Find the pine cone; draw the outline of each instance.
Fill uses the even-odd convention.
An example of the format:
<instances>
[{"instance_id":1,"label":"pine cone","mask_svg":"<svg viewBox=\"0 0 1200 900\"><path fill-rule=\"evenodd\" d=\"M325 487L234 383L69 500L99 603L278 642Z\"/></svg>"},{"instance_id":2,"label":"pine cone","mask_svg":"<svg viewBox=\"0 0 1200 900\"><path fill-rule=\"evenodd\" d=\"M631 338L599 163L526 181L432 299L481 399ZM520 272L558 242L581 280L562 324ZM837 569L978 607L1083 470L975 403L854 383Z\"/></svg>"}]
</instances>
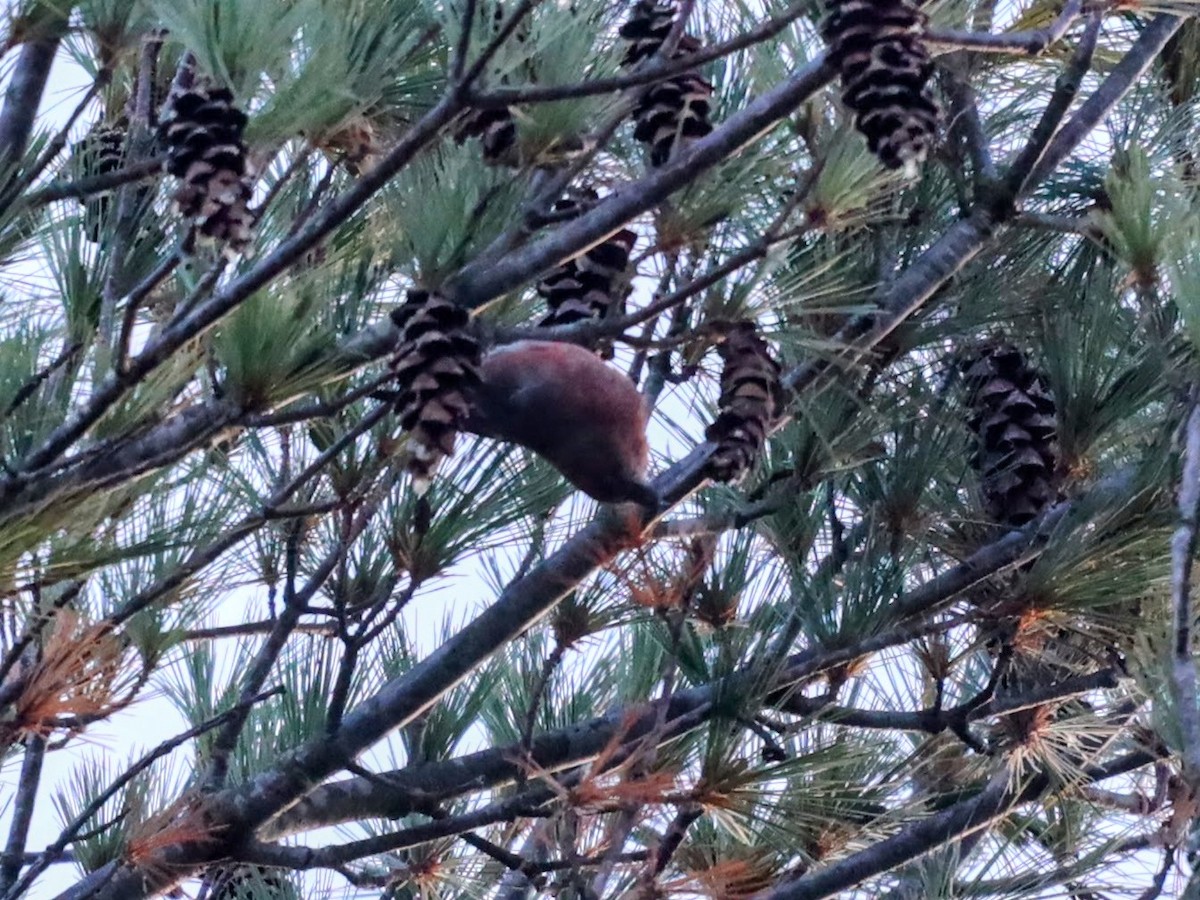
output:
<instances>
[{"instance_id":1,"label":"pine cone","mask_svg":"<svg viewBox=\"0 0 1200 900\"><path fill-rule=\"evenodd\" d=\"M128 120L123 116L110 122L98 121L81 140L71 146L71 166L77 179L90 178L115 172L121 168L125 150L125 135L128 130ZM95 242L99 240L112 203L112 191L102 191L78 199L84 209L84 230L89 240Z\"/></svg>"},{"instance_id":2,"label":"pine cone","mask_svg":"<svg viewBox=\"0 0 1200 900\"><path fill-rule=\"evenodd\" d=\"M456 436L471 407L466 392L479 382L480 351L477 343L465 330L468 320L466 311L437 294L422 290L410 290L405 303L392 312L391 318L401 332L400 343L391 365L400 389L396 405L402 428L411 433L412 450L407 464L417 490L423 492L440 460L453 454Z\"/></svg>"},{"instance_id":3,"label":"pine cone","mask_svg":"<svg viewBox=\"0 0 1200 900\"><path fill-rule=\"evenodd\" d=\"M635 5L630 17L619 29L619 36L630 44L622 60L622 66L631 67L656 54L670 31L678 11L675 2L655 2L655 0L640 0Z\"/></svg>"},{"instance_id":4,"label":"pine cone","mask_svg":"<svg viewBox=\"0 0 1200 900\"><path fill-rule=\"evenodd\" d=\"M842 100L855 114L856 128L867 138L869 148L887 168L914 168L924 160L936 136L940 111L928 84L934 66L922 41L927 19L914 0L828 0L828 16L822 29L829 48L829 61L840 71L843 88Z\"/></svg>"},{"instance_id":5,"label":"pine cone","mask_svg":"<svg viewBox=\"0 0 1200 900\"><path fill-rule=\"evenodd\" d=\"M516 144L516 128L515 121L508 107L471 110L461 119L455 132L455 142L461 145L471 138L479 138L481 145L483 158L486 164L514 166L518 164L518 152Z\"/></svg>"},{"instance_id":6,"label":"pine cone","mask_svg":"<svg viewBox=\"0 0 1200 900\"><path fill-rule=\"evenodd\" d=\"M654 86L640 99L633 112L635 123L634 139L649 145L651 166L663 166L676 153L677 149L709 134L713 128L709 118L713 85L694 72L688 72Z\"/></svg>"},{"instance_id":7,"label":"pine cone","mask_svg":"<svg viewBox=\"0 0 1200 900\"><path fill-rule=\"evenodd\" d=\"M651 86L639 99L633 111L636 140L649 145L651 166L663 166L681 147L710 133L713 127L709 119L713 86L695 71L684 73ZM631 67L658 52L671 29L677 13L675 3L658 3L639 0L630 18L620 29L620 36L630 43L622 64ZM670 58L677 58L696 51L701 44L692 35L683 35Z\"/></svg>"},{"instance_id":8,"label":"pine cone","mask_svg":"<svg viewBox=\"0 0 1200 900\"><path fill-rule=\"evenodd\" d=\"M764 447L770 427L783 411L784 391L780 378L781 366L771 357L769 345L758 335L754 322L743 321L730 327L718 350L725 364L722 370L718 417L706 430L706 439L719 445L708 462L708 474L713 480L727 482L739 478L753 465Z\"/></svg>"},{"instance_id":9,"label":"pine cone","mask_svg":"<svg viewBox=\"0 0 1200 900\"><path fill-rule=\"evenodd\" d=\"M159 134L168 148L167 171L183 181L174 198L182 215L192 221L199 234L220 244L231 254L241 253L249 246L254 218L248 206L252 193L252 186L243 134L247 120L245 113L234 107L232 91L198 82L193 88L169 98Z\"/></svg>"},{"instance_id":10,"label":"pine cone","mask_svg":"<svg viewBox=\"0 0 1200 900\"><path fill-rule=\"evenodd\" d=\"M478 138L481 143L483 161L487 164L514 167L519 165L519 153L516 143L516 122L508 106L499 108L473 109L461 117L455 131L455 141L460 145L472 138ZM498 0L492 9L490 27L493 38L498 35L506 19L504 4ZM518 43L525 43L529 37L527 17L512 35ZM479 15L487 17L486 6L480 6ZM502 77L501 82L506 82L508 77Z\"/></svg>"},{"instance_id":11,"label":"pine cone","mask_svg":"<svg viewBox=\"0 0 1200 900\"><path fill-rule=\"evenodd\" d=\"M537 291L546 301L551 312L539 323L543 326L562 325L590 319L600 319L608 315L622 297L629 275L630 254L636 241L636 234L628 229L622 229L604 241L558 267L537 283ZM597 193L589 188L581 188L554 204L556 218L573 217L582 213L587 206L598 199Z\"/></svg>"},{"instance_id":12,"label":"pine cone","mask_svg":"<svg viewBox=\"0 0 1200 900\"><path fill-rule=\"evenodd\" d=\"M974 413L970 424L978 437L979 445L972 462L981 475L982 487L988 514L999 523L1016 528L1030 521L1057 498L1056 406L1040 374L1028 366L1021 352L1009 344L986 347L967 368L966 377Z\"/></svg>"},{"instance_id":13,"label":"pine cone","mask_svg":"<svg viewBox=\"0 0 1200 900\"><path fill-rule=\"evenodd\" d=\"M361 115L352 117L318 140L316 144L330 159L330 163L343 163L351 175L357 176L372 169L377 164L382 152L375 125L367 118Z\"/></svg>"}]
</instances>

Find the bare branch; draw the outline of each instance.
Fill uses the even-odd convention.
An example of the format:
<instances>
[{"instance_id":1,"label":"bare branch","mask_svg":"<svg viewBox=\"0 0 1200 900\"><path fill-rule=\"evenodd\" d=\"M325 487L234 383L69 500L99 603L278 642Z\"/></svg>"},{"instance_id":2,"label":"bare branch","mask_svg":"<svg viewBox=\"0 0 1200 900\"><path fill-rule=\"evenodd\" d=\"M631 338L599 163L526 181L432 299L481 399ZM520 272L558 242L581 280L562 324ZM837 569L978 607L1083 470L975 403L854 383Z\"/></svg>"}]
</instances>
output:
<instances>
[{"instance_id":1,"label":"bare branch","mask_svg":"<svg viewBox=\"0 0 1200 900\"><path fill-rule=\"evenodd\" d=\"M53 61L61 39L66 34L68 19L67 11L58 9L51 5L38 5L39 21L30 25L33 34L32 39L23 46L9 79L3 107L0 111L0 168L10 166L20 159L26 150Z\"/></svg>"},{"instance_id":2,"label":"bare branch","mask_svg":"<svg viewBox=\"0 0 1200 900\"><path fill-rule=\"evenodd\" d=\"M1200 781L1200 709L1197 698L1196 671L1192 653L1192 631L1193 615L1191 611L1192 570L1197 548L1200 525L1200 407L1193 387L1193 397L1184 427L1185 446L1178 498L1180 522L1172 538L1171 594L1173 635L1170 684L1183 741L1182 751L1188 779L1194 784Z\"/></svg>"},{"instance_id":3,"label":"bare branch","mask_svg":"<svg viewBox=\"0 0 1200 900\"><path fill-rule=\"evenodd\" d=\"M1016 53L1036 57L1061 39L1080 16L1083 8L1082 0L1067 0L1058 16L1050 25L1042 29L995 34L947 29L930 29L923 38L934 51L970 50L991 53Z\"/></svg>"},{"instance_id":4,"label":"bare branch","mask_svg":"<svg viewBox=\"0 0 1200 900\"><path fill-rule=\"evenodd\" d=\"M36 735L28 737L24 744L24 753L7 844L0 859L0 892L7 892L19 876L24 860L27 839L34 812L36 797L41 781L41 774L46 748L46 739Z\"/></svg>"}]
</instances>

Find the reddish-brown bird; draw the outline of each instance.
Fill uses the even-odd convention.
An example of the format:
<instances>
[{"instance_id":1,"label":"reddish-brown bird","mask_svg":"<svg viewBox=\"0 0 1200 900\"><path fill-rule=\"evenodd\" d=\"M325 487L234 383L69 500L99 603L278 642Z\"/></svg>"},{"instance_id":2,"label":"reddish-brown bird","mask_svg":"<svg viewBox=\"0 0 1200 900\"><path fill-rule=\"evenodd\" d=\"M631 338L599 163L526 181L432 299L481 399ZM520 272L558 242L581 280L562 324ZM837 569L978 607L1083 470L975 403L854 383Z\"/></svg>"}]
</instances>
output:
<instances>
[{"instance_id":1,"label":"reddish-brown bird","mask_svg":"<svg viewBox=\"0 0 1200 900\"><path fill-rule=\"evenodd\" d=\"M647 482L648 450L646 435L648 408L631 380L586 349L573 344L528 340L499 347L483 357L480 383L473 393L473 410L464 428L481 435L519 444L543 456L575 486L600 502L633 501L655 509L660 498Z\"/></svg>"}]
</instances>

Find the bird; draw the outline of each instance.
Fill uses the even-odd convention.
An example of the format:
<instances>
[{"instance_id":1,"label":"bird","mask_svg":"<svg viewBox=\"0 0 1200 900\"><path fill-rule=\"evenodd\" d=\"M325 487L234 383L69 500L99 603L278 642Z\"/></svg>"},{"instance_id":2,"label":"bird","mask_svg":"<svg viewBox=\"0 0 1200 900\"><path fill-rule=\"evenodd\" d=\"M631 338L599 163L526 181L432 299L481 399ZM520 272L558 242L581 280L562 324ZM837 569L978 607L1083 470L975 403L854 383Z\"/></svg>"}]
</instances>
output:
<instances>
[{"instance_id":1,"label":"bird","mask_svg":"<svg viewBox=\"0 0 1200 900\"><path fill-rule=\"evenodd\" d=\"M522 340L494 348L482 358L479 383L471 390L471 408L463 429L479 435L521 445L543 457L575 487L602 503L636 502L653 511L658 509L662 500L647 480L649 453L646 429L650 411L631 379L584 347L568 343L534 340Z\"/></svg>"}]
</instances>

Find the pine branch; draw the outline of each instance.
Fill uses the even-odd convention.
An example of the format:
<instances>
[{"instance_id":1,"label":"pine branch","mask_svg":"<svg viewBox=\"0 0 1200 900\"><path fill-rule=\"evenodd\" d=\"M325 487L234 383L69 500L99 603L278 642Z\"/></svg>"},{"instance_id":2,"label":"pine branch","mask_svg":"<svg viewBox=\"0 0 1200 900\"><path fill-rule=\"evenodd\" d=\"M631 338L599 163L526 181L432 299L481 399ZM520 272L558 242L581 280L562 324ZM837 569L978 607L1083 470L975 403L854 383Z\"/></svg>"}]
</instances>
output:
<instances>
[{"instance_id":1,"label":"pine branch","mask_svg":"<svg viewBox=\"0 0 1200 900\"><path fill-rule=\"evenodd\" d=\"M1097 42L1102 18L1097 14L1092 14L1084 35L1065 70L1056 81L1055 89L1046 105L1025 146L1011 165L1004 178L1005 190L996 198L996 202L1009 205L1020 195L1038 163L1045 158L1050 144L1055 137L1081 86L1083 79L1090 67ZM1074 148L1074 144L1064 145L1067 151ZM1132 58L1132 52L1125 59Z\"/></svg>"},{"instance_id":2,"label":"pine branch","mask_svg":"<svg viewBox=\"0 0 1200 900\"><path fill-rule=\"evenodd\" d=\"M393 728L412 720L478 667L493 652L545 614L563 594L628 545L628 527L613 517L592 523L554 555L508 587L490 609L458 633L439 650L348 714L337 736L310 743L242 790L222 792L215 800L219 821L233 832L255 828L329 776L350 765L356 755ZM459 300L482 303L533 277L540 267L574 253L654 204L737 149L807 96L806 69L747 107L668 166L616 193L586 215L483 267L477 260L460 273L457 283ZM865 353L923 305L926 299L992 239L1009 211L989 206L974 212L964 227L955 226L884 294L883 313L864 322L864 341L847 353ZM897 626L855 646L835 651L812 648L788 661L781 677L795 681L850 658L845 654L871 652L947 626L931 618L962 590L987 576L986 567L954 568L946 580L935 579L908 595L896 611ZM99 896L139 895L195 870L228 846L183 846L164 849L144 870L121 871ZM200 331L222 314L221 303L237 304L236 289L253 272L263 272L261 263L182 314L130 367L130 371L151 372L153 354L184 334L183 323L190 321ZM46 467L64 455L89 427L86 423L72 436L69 428L121 397L121 391L105 400L103 386L66 428L36 452L49 454L42 468L25 466L27 484L47 479ZM671 501L677 502L702 481L703 463L711 447L702 445L657 481ZM1037 556L1039 536L1032 529L1011 538L1001 552L993 550L997 569ZM386 352L389 329L377 326L346 345ZM296 236L309 234L341 197ZM647 186L652 194L635 196L635 188ZM761 683L761 670L743 676ZM685 691L665 701L676 705ZM650 721L659 721L660 709L654 708ZM75 470L54 470L57 477Z\"/></svg>"},{"instance_id":3,"label":"pine branch","mask_svg":"<svg viewBox=\"0 0 1200 900\"><path fill-rule=\"evenodd\" d=\"M1018 695L1006 694L1003 700L987 699L981 703L971 700L949 709L931 708L915 711L872 710L831 705L823 699L794 695L777 705L781 710L799 716L818 716L821 720L845 727L911 731L935 734L964 727L972 722L1078 696L1092 691L1112 689L1119 685L1118 673L1112 669L1103 669L1096 672L1030 688Z\"/></svg>"},{"instance_id":4,"label":"pine branch","mask_svg":"<svg viewBox=\"0 0 1200 900\"><path fill-rule=\"evenodd\" d=\"M267 639L259 649L243 680L238 706L243 712L231 717L216 737L206 780L206 788L211 791L222 787L228 774L228 760L246 723L251 708L246 698L256 694L266 681L274 664L311 600L324 585L353 543L363 532L380 507L389 490L393 490L402 470L392 467L388 476L368 491L368 499L359 506L350 524L332 551L315 567L302 588L297 591L294 586L295 564L290 562L283 609ZM331 703L332 722L335 727L340 714L337 703ZM294 544L289 546L289 559L294 560L299 554Z\"/></svg>"},{"instance_id":5,"label":"pine branch","mask_svg":"<svg viewBox=\"0 0 1200 900\"><path fill-rule=\"evenodd\" d=\"M541 806L553 797L553 792L545 786L537 785L521 793L460 815L446 817L396 832L337 845L318 848L249 842L235 847L232 852L241 861L262 865L277 866L298 870L335 867L367 857L413 847L439 838L458 835L500 822L508 822L537 815Z\"/></svg>"},{"instance_id":6,"label":"pine branch","mask_svg":"<svg viewBox=\"0 0 1200 900\"><path fill-rule=\"evenodd\" d=\"M1186 776L1193 785L1200 783L1200 709L1197 697L1197 677L1192 648L1193 614L1191 610L1192 570L1197 549L1200 526L1200 407L1193 387L1193 396L1184 428L1185 445L1178 497L1179 523L1171 543L1172 649L1170 685L1175 708L1174 712L1182 732L1182 751Z\"/></svg>"},{"instance_id":7,"label":"pine branch","mask_svg":"<svg viewBox=\"0 0 1200 900\"><path fill-rule=\"evenodd\" d=\"M410 130L391 153L297 235L282 242L275 252L206 302L201 303L167 327L157 340L121 371L107 378L93 395L87 406L51 435L42 447L25 460L18 478L0 479L0 502L8 515L47 501L61 488L53 477L34 479L30 471L47 464L74 443L126 390L167 359L176 349L277 275L364 202L386 181L379 174L399 169L456 113L457 105L448 97ZM475 306L495 296L490 285L506 271L525 270L520 281L594 243L725 158L820 88L833 75L819 59L738 113L673 161L530 247L521 249L479 271L480 286L472 287L472 264L463 269L452 290L466 291L466 296L455 295L458 300ZM189 419L194 432L171 436L172 454L144 461L142 469L131 465L122 476L111 463L100 462L107 475L92 475L92 479L127 477L181 457L186 450L220 427L206 407L192 407ZM395 337L385 324L369 330L344 348L348 356L386 353ZM543 263L544 257L562 245L560 256Z\"/></svg>"},{"instance_id":8,"label":"pine branch","mask_svg":"<svg viewBox=\"0 0 1200 900\"><path fill-rule=\"evenodd\" d=\"M1090 862L1071 864L1048 870L1036 870L1005 878L987 879L974 879L956 887L973 896L981 896L993 895L1000 897L1012 897L1065 885L1087 874L1090 868ZM1115 848L1115 852L1122 855L1146 848L1124 845ZM1124 884L1122 888L1132 888L1133 884ZM1073 896L1081 896L1075 892Z\"/></svg>"},{"instance_id":9,"label":"pine branch","mask_svg":"<svg viewBox=\"0 0 1200 900\"><path fill-rule=\"evenodd\" d=\"M459 40L454 52L451 68L451 80L456 83L463 79L467 54L469 50L471 34L474 26L477 4L476 0L466 0L459 22L460 31Z\"/></svg>"},{"instance_id":10,"label":"pine branch","mask_svg":"<svg viewBox=\"0 0 1200 900\"><path fill-rule=\"evenodd\" d=\"M1184 17L1160 13L1144 27L1132 47L1110 71L1101 85L1080 106L1073 117L1057 132L1031 171L1021 190L1028 191L1046 179L1066 158L1113 110L1121 99L1138 83L1153 64L1169 40L1183 24Z\"/></svg>"},{"instance_id":11,"label":"pine branch","mask_svg":"<svg viewBox=\"0 0 1200 900\"><path fill-rule=\"evenodd\" d=\"M114 355L114 363L118 371L124 371L128 364L133 333L141 303L172 274L184 258L183 248L179 247L164 258L142 281L135 285L123 299L125 307Z\"/></svg>"},{"instance_id":12,"label":"pine branch","mask_svg":"<svg viewBox=\"0 0 1200 900\"><path fill-rule=\"evenodd\" d=\"M992 824L1018 805L1038 800L1059 786L1058 780L1046 773L1032 777L1022 786L1013 784L1009 773L1001 771L976 797L956 804L923 820L908 826L895 835L792 881L756 895L756 900L821 900L917 859L938 848ZM1102 766L1090 767L1081 774L1083 783L1094 783L1129 773L1154 762L1154 756L1144 752L1133 752Z\"/></svg>"},{"instance_id":13,"label":"pine branch","mask_svg":"<svg viewBox=\"0 0 1200 900\"><path fill-rule=\"evenodd\" d=\"M274 619L233 625L194 629L183 632L180 636L180 640L190 642L218 640L229 638L237 639L268 634L273 630L276 624ZM299 623L292 633L334 637L334 626L324 623Z\"/></svg>"},{"instance_id":14,"label":"pine branch","mask_svg":"<svg viewBox=\"0 0 1200 900\"><path fill-rule=\"evenodd\" d=\"M24 752L7 844L0 859L0 894L7 892L15 882L24 863L26 845L35 807L46 749L46 739L36 735L28 737L24 744Z\"/></svg>"},{"instance_id":15,"label":"pine branch","mask_svg":"<svg viewBox=\"0 0 1200 900\"><path fill-rule=\"evenodd\" d=\"M1082 0L1067 0L1056 19L1047 28L996 34L948 29L930 29L923 38L933 51L971 50L977 52L1022 54L1032 57L1038 56L1062 39L1075 22L1080 18L1083 8Z\"/></svg>"},{"instance_id":16,"label":"pine branch","mask_svg":"<svg viewBox=\"0 0 1200 900\"><path fill-rule=\"evenodd\" d=\"M71 362L82 349L81 342L75 342L66 347L54 360L49 363L33 376L15 392L12 399L4 411L0 415L0 419L8 418L30 398L42 384L61 368Z\"/></svg>"},{"instance_id":17,"label":"pine branch","mask_svg":"<svg viewBox=\"0 0 1200 900\"><path fill-rule=\"evenodd\" d=\"M785 374L785 385L797 392L815 383L832 366L856 365L898 327L920 309L932 295L995 238L997 226L1005 222L1022 193L1033 189L1072 152L1140 79L1172 34L1182 25L1181 18L1170 15L1159 15L1143 30L1137 41L1066 125L1056 130L1043 152L1040 148L1044 136L1038 131L1006 175L1004 188L997 188L989 203L977 205L968 217L954 224L902 274L879 300L880 313L874 316L860 316L848 323L833 339L847 348L835 355L804 364ZM1091 58L1085 46L1048 104L1041 120L1052 123L1067 96L1072 94L1078 67Z\"/></svg>"},{"instance_id":18,"label":"pine branch","mask_svg":"<svg viewBox=\"0 0 1200 900\"><path fill-rule=\"evenodd\" d=\"M58 156L66 146L69 132L79 118L110 79L109 73L101 72L63 124L48 142L36 161L27 169L0 190L0 209L6 209L17 203L24 207L33 206L23 194Z\"/></svg>"},{"instance_id":19,"label":"pine branch","mask_svg":"<svg viewBox=\"0 0 1200 900\"><path fill-rule=\"evenodd\" d=\"M102 288L96 336L97 356L117 372L122 371L129 332L117 318L117 304L126 291L128 259L138 229L139 209L145 205L145 197L128 183L117 189L115 199L115 216L109 227L108 273ZM154 140L152 127L153 77L164 37L158 32L152 32L143 38L134 93L130 100L130 130L127 137L128 159L132 164L151 156ZM136 311L126 310L126 320Z\"/></svg>"},{"instance_id":20,"label":"pine branch","mask_svg":"<svg viewBox=\"0 0 1200 900\"><path fill-rule=\"evenodd\" d=\"M273 252L206 301L197 304L169 324L123 371L111 374L100 384L87 403L49 436L39 449L30 454L21 468L26 475L51 463L67 450L132 387L169 359L175 352L293 264L330 232L348 219L447 125L461 107L457 93L446 96L407 131L394 148L373 168L324 209L299 233L283 241ZM22 487L10 478L0 481L0 503L16 501Z\"/></svg>"},{"instance_id":21,"label":"pine branch","mask_svg":"<svg viewBox=\"0 0 1200 900\"><path fill-rule=\"evenodd\" d=\"M114 171L73 180L54 181L43 187L22 197L22 204L31 208L35 208L66 199L81 199L127 185L151 179L161 174L166 157L152 157L138 161L131 161L121 168Z\"/></svg>"},{"instance_id":22,"label":"pine branch","mask_svg":"<svg viewBox=\"0 0 1200 900\"><path fill-rule=\"evenodd\" d=\"M66 34L68 22L67 12L39 5L37 22L29 25L35 34L23 47L9 76L3 106L0 110L0 170L12 165L22 157L28 145L53 61L62 37Z\"/></svg>"},{"instance_id":23,"label":"pine branch","mask_svg":"<svg viewBox=\"0 0 1200 900\"><path fill-rule=\"evenodd\" d=\"M705 137L692 144L671 161L636 182L623 186L583 215L502 258L483 265L469 262L445 287L446 294L464 307L475 308L531 280L535 275L561 263L616 232L630 220L653 207L763 134L769 127L796 108L834 77L823 55L734 114Z\"/></svg>"},{"instance_id":24,"label":"pine branch","mask_svg":"<svg viewBox=\"0 0 1200 900\"><path fill-rule=\"evenodd\" d=\"M479 108L501 108L514 105L543 103L602 95L661 82L775 37L796 20L811 10L811 5L806 2L794 2L778 14L733 38L711 44L673 60L667 59L660 53L657 57L645 60L636 71L626 75L601 78L565 85L528 85L517 88L498 88L469 95L469 105Z\"/></svg>"},{"instance_id":25,"label":"pine branch","mask_svg":"<svg viewBox=\"0 0 1200 900\"><path fill-rule=\"evenodd\" d=\"M85 824L115 795L143 772L150 768L155 762L189 741L223 724L229 717L237 714L242 709L240 704L202 723L163 742L128 768L103 791L89 802L64 829L56 840L43 851L17 884L4 896L5 900L14 900L22 896L47 867L57 861L70 843L78 838ZM251 705L259 703L281 692L282 688L274 688L243 701Z\"/></svg>"}]
</instances>

